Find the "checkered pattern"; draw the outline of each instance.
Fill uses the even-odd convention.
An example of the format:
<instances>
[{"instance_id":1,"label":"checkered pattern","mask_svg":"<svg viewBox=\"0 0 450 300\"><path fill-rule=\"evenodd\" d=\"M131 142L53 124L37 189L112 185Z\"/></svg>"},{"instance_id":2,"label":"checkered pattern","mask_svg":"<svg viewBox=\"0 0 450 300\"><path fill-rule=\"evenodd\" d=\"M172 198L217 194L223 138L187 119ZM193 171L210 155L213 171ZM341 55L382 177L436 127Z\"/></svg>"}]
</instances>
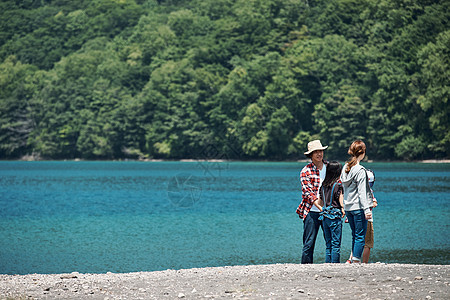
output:
<instances>
[{"instance_id":1,"label":"checkered pattern","mask_svg":"<svg viewBox=\"0 0 450 300\"><path fill-rule=\"evenodd\" d=\"M317 198L317 193L319 189L320 185L320 176L319 169L311 162L303 168L300 174L300 178L302 190L302 201L298 207L296 211L301 219L305 219L310 210L313 205L313 203Z\"/></svg>"}]
</instances>

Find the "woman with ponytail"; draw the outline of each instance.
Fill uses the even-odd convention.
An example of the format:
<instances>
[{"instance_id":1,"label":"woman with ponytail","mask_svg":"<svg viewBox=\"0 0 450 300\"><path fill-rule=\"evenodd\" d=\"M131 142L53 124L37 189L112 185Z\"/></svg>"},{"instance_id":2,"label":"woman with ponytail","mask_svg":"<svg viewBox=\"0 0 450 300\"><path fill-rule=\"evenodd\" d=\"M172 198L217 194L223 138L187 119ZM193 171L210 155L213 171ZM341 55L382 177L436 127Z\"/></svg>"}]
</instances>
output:
<instances>
[{"instance_id":1,"label":"woman with ponytail","mask_svg":"<svg viewBox=\"0 0 450 300\"><path fill-rule=\"evenodd\" d=\"M357 140L350 145L348 152L350 158L345 165L342 171L341 176L344 192L344 207L352 232L352 253L353 251L352 263L360 263L365 243L365 237L367 229L367 220L372 217L371 208L373 205L373 196L369 184L366 169L360 165L360 161L364 159L366 152L366 147L363 141Z\"/></svg>"}]
</instances>

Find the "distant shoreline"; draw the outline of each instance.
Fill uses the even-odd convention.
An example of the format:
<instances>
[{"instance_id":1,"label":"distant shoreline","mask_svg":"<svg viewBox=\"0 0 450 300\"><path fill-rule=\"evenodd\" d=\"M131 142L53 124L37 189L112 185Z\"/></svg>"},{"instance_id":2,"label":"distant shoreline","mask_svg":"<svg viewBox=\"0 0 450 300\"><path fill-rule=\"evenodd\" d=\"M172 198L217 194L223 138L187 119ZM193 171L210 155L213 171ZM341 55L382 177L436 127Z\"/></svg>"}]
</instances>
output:
<instances>
[{"instance_id":1,"label":"distant shoreline","mask_svg":"<svg viewBox=\"0 0 450 300\"><path fill-rule=\"evenodd\" d=\"M0 299L25 299L29 298L62 299L82 299L201 299L233 298L258 299L266 298L279 299L336 299L446 299L450 293L450 265L421 265L373 263L369 264L287 264L211 267L190 269L127 273L83 274L76 272L65 274L0 275Z\"/></svg>"},{"instance_id":2,"label":"distant shoreline","mask_svg":"<svg viewBox=\"0 0 450 300\"><path fill-rule=\"evenodd\" d=\"M221 163L230 162L266 162L270 163L283 162L299 162L303 163L311 161L310 159L286 160L235 160L213 159L148 159L120 159L98 160L87 160L78 158L72 159L54 159L56 160L48 159L34 159L33 157L27 156L20 159L10 160L0 160L1 161L12 161L10 162L18 161L16 162L25 161L66 161L81 162L85 161L104 162L109 162L118 161L122 162L126 161L135 162L133 161L140 162L217 162ZM425 159L427 160L407 161L396 161L372 160L364 161L362 162L375 163L424 163L428 164L443 163L450 163L450 159Z\"/></svg>"},{"instance_id":3,"label":"distant shoreline","mask_svg":"<svg viewBox=\"0 0 450 300\"><path fill-rule=\"evenodd\" d=\"M450 159L444 159L442 160L424 160L418 162L425 163L450 163Z\"/></svg>"}]
</instances>

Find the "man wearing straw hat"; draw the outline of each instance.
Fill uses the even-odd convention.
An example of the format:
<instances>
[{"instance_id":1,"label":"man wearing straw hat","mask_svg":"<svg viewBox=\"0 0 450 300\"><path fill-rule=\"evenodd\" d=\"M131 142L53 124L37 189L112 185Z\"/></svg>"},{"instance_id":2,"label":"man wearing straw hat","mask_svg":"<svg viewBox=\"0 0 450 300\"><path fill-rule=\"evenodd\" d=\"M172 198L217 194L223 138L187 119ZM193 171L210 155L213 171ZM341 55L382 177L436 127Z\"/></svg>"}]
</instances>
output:
<instances>
[{"instance_id":1,"label":"man wearing straw hat","mask_svg":"<svg viewBox=\"0 0 450 300\"><path fill-rule=\"evenodd\" d=\"M319 219L320 211L314 204L318 197L319 190L322 183L325 178L327 164L324 160L324 150L328 148L328 146L322 146L320 140L315 140L308 143L308 150L304 154L311 159L311 162L302 169L300 176L302 191L302 201L297 209L297 213L302 220L304 225L303 234L303 250L301 264L313 263L313 257L316 238L322 223Z\"/></svg>"}]
</instances>

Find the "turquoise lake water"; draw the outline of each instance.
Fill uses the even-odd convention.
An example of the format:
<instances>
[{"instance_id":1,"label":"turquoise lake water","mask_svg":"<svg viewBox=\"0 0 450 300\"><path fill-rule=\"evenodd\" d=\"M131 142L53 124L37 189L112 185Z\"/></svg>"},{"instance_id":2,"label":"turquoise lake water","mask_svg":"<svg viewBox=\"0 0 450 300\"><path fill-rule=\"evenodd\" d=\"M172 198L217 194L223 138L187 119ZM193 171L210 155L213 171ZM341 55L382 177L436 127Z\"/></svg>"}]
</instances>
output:
<instances>
[{"instance_id":1,"label":"turquoise lake water","mask_svg":"<svg viewBox=\"0 0 450 300\"><path fill-rule=\"evenodd\" d=\"M0 162L0 274L53 273L73 272L92 273L145 271L231 265L283 263L299 263L301 258L303 225L295 212L301 198L299 172L306 163L224 162ZM366 167L375 171L376 179L374 190L379 206L374 211L375 246L371 258L371 262L437 264L450 264L450 164L394 163L364 163ZM341 262L345 262L350 252L351 239L349 225L344 224ZM320 233L315 252L315 263L324 263L324 240Z\"/></svg>"}]
</instances>

